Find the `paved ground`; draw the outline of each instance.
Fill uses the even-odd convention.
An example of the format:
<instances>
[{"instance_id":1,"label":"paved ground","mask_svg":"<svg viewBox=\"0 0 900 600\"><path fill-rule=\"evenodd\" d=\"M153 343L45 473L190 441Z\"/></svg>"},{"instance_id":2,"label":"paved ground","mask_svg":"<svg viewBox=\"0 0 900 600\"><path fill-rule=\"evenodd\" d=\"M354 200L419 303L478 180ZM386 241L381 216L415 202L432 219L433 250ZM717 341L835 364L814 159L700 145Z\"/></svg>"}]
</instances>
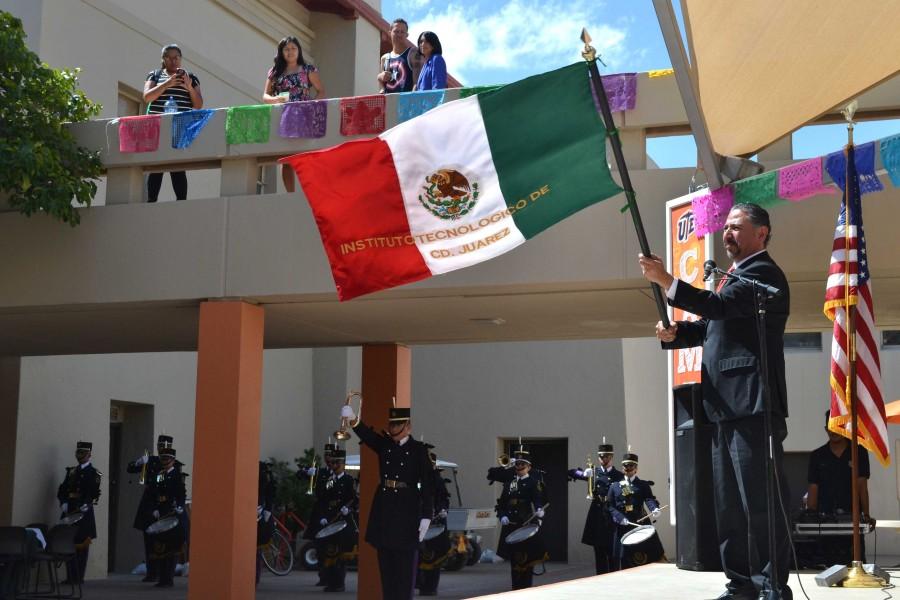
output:
<instances>
[{"instance_id":1,"label":"paved ground","mask_svg":"<svg viewBox=\"0 0 900 600\"><path fill-rule=\"evenodd\" d=\"M534 579L540 587L517 592L509 592L509 566L504 564L476 564L457 572L443 572L438 599L459 600L479 597L483 600L596 600L600 598L626 598L630 600L707 600L716 598L724 589L724 575L716 572L703 573L679 570L673 564L657 564L602 576L593 576L593 565L549 563L546 575ZM150 584L142 584L139 577L117 575L105 580L89 581L85 586L85 600L187 600L187 579L178 577L173 589L156 589ZM315 598L345 600L356 599L356 573L347 573L347 591L343 593L325 594L315 586L316 573L296 571L285 577L277 577L265 573L257 591L256 600L294 600L298 598ZM817 587L814 582L814 572L805 572L800 576L809 600L881 600L893 597L888 590L828 588ZM797 583L797 575L792 573L790 583L796 600L804 599L804 595ZM892 576L900 578L900 569L888 569Z\"/></svg>"},{"instance_id":2,"label":"paved ground","mask_svg":"<svg viewBox=\"0 0 900 600\"><path fill-rule=\"evenodd\" d=\"M464 568L457 572L442 572L438 598L445 600L458 600L506 591L510 589L509 567L507 563L499 564L479 564ZM140 583L140 576L114 575L108 579L87 581L84 590L85 600L187 600L187 579L176 576L174 589L157 589L151 584ZM357 581L355 572L348 572L346 583L347 592L324 594L315 584L317 576L314 572L296 571L286 577L277 577L265 572L257 590L256 600L295 600L299 598L320 598L328 600L343 600L356 599ZM571 565L560 563L550 563L546 575L534 579L542 584L557 582L586 577L594 574L593 565Z\"/></svg>"}]
</instances>

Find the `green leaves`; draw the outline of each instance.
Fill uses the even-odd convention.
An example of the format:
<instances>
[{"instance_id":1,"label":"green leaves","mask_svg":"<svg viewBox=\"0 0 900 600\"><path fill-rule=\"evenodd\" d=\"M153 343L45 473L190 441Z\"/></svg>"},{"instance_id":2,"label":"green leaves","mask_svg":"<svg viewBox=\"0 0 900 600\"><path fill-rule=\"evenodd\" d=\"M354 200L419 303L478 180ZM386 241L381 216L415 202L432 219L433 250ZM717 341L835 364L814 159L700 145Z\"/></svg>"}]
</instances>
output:
<instances>
[{"instance_id":1,"label":"green leaves","mask_svg":"<svg viewBox=\"0 0 900 600\"><path fill-rule=\"evenodd\" d=\"M0 11L0 194L10 205L26 215L44 213L73 226L80 222L77 206L89 206L97 188L96 181L103 172L99 154L78 146L65 124L87 120L99 114L101 107L87 98L78 87L78 69L54 69L41 61L37 55L27 48L21 21L7 12Z\"/></svg>"}]
</instances>

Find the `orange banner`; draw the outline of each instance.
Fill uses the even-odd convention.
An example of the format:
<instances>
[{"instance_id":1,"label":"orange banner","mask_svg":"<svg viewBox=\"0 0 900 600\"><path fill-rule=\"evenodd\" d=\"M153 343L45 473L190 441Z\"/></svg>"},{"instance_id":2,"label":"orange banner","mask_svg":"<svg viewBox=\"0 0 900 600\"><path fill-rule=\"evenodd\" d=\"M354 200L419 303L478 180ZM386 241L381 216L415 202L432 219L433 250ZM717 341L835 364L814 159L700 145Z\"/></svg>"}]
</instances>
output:
<instances>
[{"instance_id":1,"label":"orange banner","mask_svg":"<svg viewBox=\"0 0 900 600\"><path fill-rule=\"evenodd\" d=\"M700 288L704 287L703 276L703 265L706 259L706 254L704 240L698 239L695 233L694 219L691 205L688 201L685 205L673 208L670 214L672 271L673 275L684 282ZM673 354L673 386L691 383L700 383L701 377L702 347L676 349ZM676 307L673 312L673 321L693 321L699 318Z\"/></svg>"}]
</instances>

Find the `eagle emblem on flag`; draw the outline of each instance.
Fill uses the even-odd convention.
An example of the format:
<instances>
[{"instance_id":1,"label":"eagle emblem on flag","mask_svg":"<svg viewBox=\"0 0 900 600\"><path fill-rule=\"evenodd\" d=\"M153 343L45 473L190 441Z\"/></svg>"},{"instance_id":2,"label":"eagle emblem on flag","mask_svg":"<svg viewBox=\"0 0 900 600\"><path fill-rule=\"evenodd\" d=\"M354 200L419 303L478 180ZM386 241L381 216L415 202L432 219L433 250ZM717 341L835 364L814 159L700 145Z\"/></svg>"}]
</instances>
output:
<instances>
[{"instance_id":1,"label":"eagle emblem on flag","mask_svg":"<svg viewBox=\"0 0 900 600\"><path fill-rule=\"evenodd\" d=\"M421 204L433 215L443 220L456 220L470 212L477 202L479 195L479 187L477 182L470 183L469 179L459 171L451 168L441 168L425 177L426 184L423 188L424 195L420 194L418 198Z\"/></svg>"}]
</instances>

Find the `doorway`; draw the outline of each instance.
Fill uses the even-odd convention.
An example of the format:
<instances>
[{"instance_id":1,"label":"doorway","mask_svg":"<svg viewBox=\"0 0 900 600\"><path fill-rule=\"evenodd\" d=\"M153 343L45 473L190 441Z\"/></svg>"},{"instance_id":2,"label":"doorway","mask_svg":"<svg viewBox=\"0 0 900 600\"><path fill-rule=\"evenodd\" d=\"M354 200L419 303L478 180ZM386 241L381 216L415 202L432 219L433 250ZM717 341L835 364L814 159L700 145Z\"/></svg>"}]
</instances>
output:
<instances>
[{"instance_id":1,"label":"doorway","mask_svg":"<svg viewBox=\"0 0 900 600\"><path fill-rule=\"evenodd\" d=\"M143 491L139 474L126 473L127 464L142 455L145 450L152 452L155 447L154 434L154 409L152 405L113 400L110 407L109 501L108 546L108 572L113 573L130 573L135 566L144 561L143 533L133 528L134 517Z\"/></svg>"},{"instance_id":2,"label":"doorway","mask_svg":"<svg viewBox=\"0 0 900 600\"><path fill-rule=\"evenodd\" d=\"M534 470L542 471L545 484L545 503L549 502L551 506L547 509L541 530L551 561L568 561L568 484L566 475L568 467L568 440L564 438L523 438L522 442L530 453ZM504 450L511 458L518 445L518 439L503 439Z\"/></svg>"}]
</instances>

